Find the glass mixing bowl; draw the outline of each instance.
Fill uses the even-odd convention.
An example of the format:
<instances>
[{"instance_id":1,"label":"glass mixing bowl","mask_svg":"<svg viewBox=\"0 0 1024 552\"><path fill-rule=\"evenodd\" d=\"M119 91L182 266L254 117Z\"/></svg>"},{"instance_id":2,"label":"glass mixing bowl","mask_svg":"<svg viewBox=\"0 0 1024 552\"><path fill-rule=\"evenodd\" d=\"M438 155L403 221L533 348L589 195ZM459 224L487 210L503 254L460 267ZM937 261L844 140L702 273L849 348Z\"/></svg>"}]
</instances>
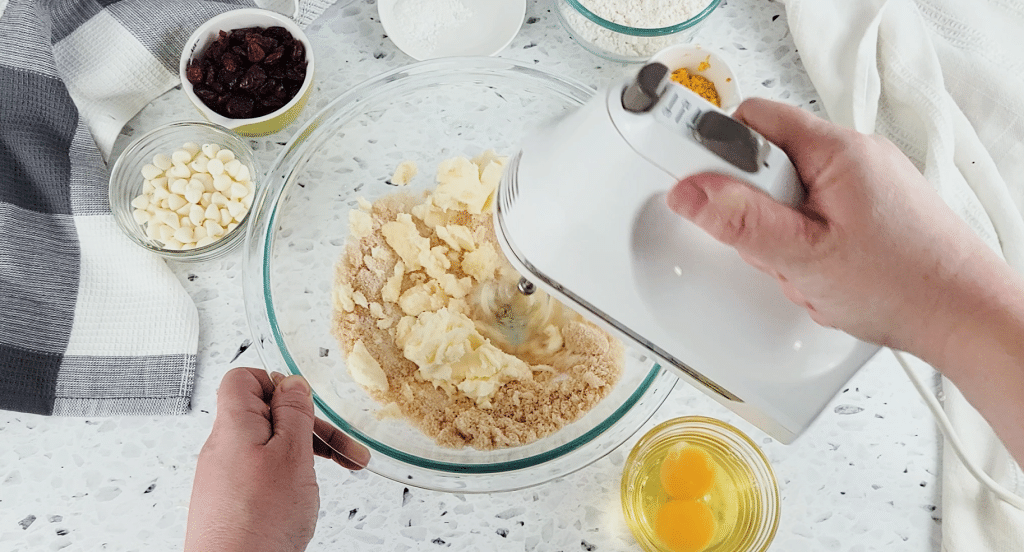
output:
<instances>
[{"instance_id":1,"label":"glass mixing bowl","mask_svg":"<svg viewBox=\"0 0 1024 552\"><path fill-rule=\"evenodd\" d=\"M624 442L658 409L676 380L641 351L627 350L623 375L608 396L579 420L529 445L490 451L442 448L407 421L376 415L384 407L352 380L331 329L333 270L343 251L349 232L348 214L361 196L372 202L399 189L387 182L397 164L414 159L424 172L402 190L415 192L433 188L433 169L441 160L458 155L474 156L487 148L511 155L526 132L536 125L571 110L589 98L594 91L582 85L513 61L490 58L449 58L416 64L372 78L337 98L298 132L269 170L245 242L244 290L248 320L258 351L267 369L305 376L311 384L319 415L370 450L369 470L405 484L452 492L493 492L522 488L548 481L587 466Z\"/></svg>"}]
</instances>

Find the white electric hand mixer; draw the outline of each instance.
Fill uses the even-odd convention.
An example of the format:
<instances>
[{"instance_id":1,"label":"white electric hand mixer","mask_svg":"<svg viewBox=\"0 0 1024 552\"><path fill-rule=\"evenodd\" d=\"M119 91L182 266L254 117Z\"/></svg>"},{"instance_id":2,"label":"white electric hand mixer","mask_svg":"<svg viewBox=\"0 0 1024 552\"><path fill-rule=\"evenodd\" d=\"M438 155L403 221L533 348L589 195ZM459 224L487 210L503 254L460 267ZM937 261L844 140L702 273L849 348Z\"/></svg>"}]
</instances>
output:
<instances>
[{"instance_id":1,"label":"white electric hand mixer","mask_svg":"<svg viewBox=\"0 0 1024 552\"><path fill-rule=\"evenodd\" d=\"M801 309L786 299L774 279L748 266L731 247L723 245L666 207L665 193L683 177L705 170L733 175L752 184L782 203L797 206L805 195L794 167L782 151L684 86L667 79L668 67L654 60L634 77L606 88L581 108L531 134L510 162L496 194L495 229L506 257L526 280L632 344L650 352L664 365L779 441L789 443L805 429L853 374L879 349L841 332L819 326Z\"/></svg>"}]
</instances>

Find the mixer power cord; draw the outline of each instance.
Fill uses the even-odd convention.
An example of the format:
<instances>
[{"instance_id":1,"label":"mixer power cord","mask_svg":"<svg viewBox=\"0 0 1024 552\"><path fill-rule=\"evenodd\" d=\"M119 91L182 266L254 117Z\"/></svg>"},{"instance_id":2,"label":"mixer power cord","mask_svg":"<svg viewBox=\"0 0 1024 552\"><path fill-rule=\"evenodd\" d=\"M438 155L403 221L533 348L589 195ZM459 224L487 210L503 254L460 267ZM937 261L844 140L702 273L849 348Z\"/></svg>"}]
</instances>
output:
<instances>
[{"instance_id":1,"label":"mixer power cord","mask_svg":"<svg viewBox=\"0 0 1024 552\"><path fill-rule=\"evenodd\" d=\"M917 374L911 368L906 358L906 353L891 349L895 357L933 414L944 437L967 470L984 486L1003 501L1020 510L1024 511L1024 498L1012 492L994 480L969 459L957 434L943 408L934 394L927 389L925 384Z\"/></svg>"}]
</instances>

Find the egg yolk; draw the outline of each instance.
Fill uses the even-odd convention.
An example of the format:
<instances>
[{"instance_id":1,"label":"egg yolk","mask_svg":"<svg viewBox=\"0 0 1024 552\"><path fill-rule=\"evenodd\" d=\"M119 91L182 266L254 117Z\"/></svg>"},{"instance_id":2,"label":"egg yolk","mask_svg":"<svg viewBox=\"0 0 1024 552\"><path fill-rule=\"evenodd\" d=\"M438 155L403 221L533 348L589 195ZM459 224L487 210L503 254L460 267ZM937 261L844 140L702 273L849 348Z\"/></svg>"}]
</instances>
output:
<instances>
[{"instance_id":1,"label":"egg yolk","mask_svg":"<svg viewBox=\"0 0 1024 552\"><path fill-rule=\"evenodd\" d=\"M695 500L702 497L710 491L715 479L716 467L713 460L707 452L700 448L692 445L686 445L679 448L670 450L660 467L660 480L665 491L671 498Z\"/></svg>"},{"instance_id":2,"label":"egg yolk","mask_svg":"<svg viewBox=\"0 0 1024 552\"><path fill-rule=\"evenodd\" d=\"M670 500L661 506L656 514L654 529L657 536L661 541L663 545L673 552L702 552L711 542L716 530L716 523L711 509L704 503L691 500Z\"/></svg>"}]
</instances>

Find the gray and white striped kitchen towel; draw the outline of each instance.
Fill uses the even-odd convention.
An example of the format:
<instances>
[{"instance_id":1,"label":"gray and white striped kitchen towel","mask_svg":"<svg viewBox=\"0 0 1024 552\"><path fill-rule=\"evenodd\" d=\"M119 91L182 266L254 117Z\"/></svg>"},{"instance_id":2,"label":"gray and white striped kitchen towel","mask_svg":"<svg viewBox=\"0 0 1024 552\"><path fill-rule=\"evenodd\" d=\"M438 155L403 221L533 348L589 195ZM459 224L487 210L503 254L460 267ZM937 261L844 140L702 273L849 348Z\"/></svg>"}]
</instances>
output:
<instances>
[{"instance_id":1,"label":"gray and white striped kitchen towel","mask_svg":"<svg viewBox=\"0 0 1024 552\"><path fill-rule=\"evenodd\" d=\"M195 371L199 321L193 302L161 259L131 244L116 226L108 206L105 159L124 123L155 97L178 84L177 59L184 41L199 24L218 13L252 3L246 0L205 1L91 0L0 0L0 409L59 415L179 414L188 411ZM332 2L316 0L299 11L307 24Z\"/></svg>"}]
</instances>

